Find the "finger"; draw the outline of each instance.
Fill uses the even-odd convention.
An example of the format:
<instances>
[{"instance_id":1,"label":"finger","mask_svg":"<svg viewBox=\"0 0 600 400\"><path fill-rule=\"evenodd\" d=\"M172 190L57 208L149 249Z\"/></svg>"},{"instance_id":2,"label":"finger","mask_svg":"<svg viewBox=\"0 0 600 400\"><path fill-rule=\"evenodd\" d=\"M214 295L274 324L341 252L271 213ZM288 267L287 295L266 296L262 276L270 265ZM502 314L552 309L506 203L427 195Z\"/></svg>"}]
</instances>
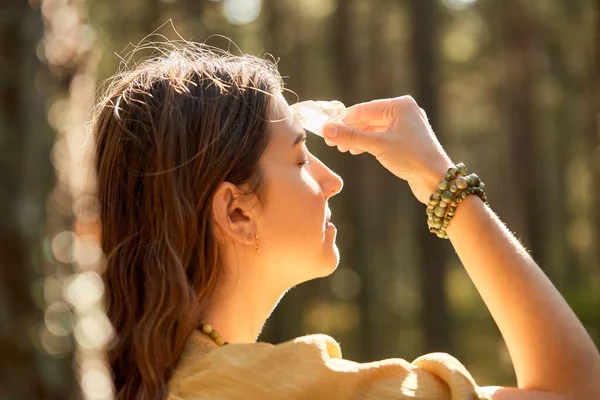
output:
<instances>
[{"instance_id":1,"label":"finger","mask_svg":"<svg viewBox=\"0 0 600 400\"><path fill-rule=\"evenodd\" d=\"M358 104L347 108L347 114L343 121L346 124L354 125L358 123L368 123L375 126L384 125L389 125L402 110L414 107L418 108L416 101L410 96L395 97L397 98L375 100L370 102Z\"/></svg>"},{"instance_id":2,"label":"finger","mask_svg":"<svg viewBox=\"0 0 600 400\"><path fill-rule=\"evenodd\" d=\"M426 126L430 127L431 126L429 120L429 119L426 112L423 108L419 108L420 110L421 117L424 122Z\"/></svg>"},{"instance_id":3,"label":"finger","mask_svg":"<svg viewBox=\"0 0 600 400\"><path fill-rule=\"evenodd\" d=\"M339 151L344 153L347 152L348 152L348 148L344 147L345 146L338 145L337 147Z\"/></svg>"},{"instance_id":4,"label":"finger","mask_svg":"<svg viewBox=\"0 0 600 400\"><path fill-rule=\"evenodd\" d=\"M355 155L359 155L364 153L364 151L363 150L351 149L349 150L350 154Z\"/></svg>"},{"instance_id":5,"label":"finger","mask_svg":"<svg viewBox=\"0 0 600 400\"><path fill-rule=\"evenodd\" d=\"M383 141L385 133L363 131L352 126L336 123L330 123L324 126L323 133L325 138L339 147L342 147L348 149L359 149L370 153L376 156L382 153Z\"/></svg>"},{"instance_id":6,"label":"finger","mask_svg":"<svg viewBox=\"0 0 600 400\"><path fill-rule=\"evenodd\" d=\"M352 124L365 123L377 125L388 123L393 117L393 99L381 99L369 102L361 103L352 106L346 109L347 114L343 121L346 124Z\"/></svg>"},{"instance_id":7,"label":"finger","mask_svg":"<svg viewBox=\"0 0 600 400\"><path fill-rule=\"evenodd\" d=\"M352 126L358 129L369 132L383 132L388 130L390 126L390 124L385 124L377 125L372 123L364 122L358 122L354 123L344 123L347 125Z\"/></svg>"},{"instance_id":8,"label":"finger","mask_svg":"<svg viewBox=\"0 0 600 400\"><path fill-rule=\"evenodd\" d=\"M336 145L335 143L327 138L325 138L325 143L330 147L335 147Z\"/></svg>"}]
</instances>

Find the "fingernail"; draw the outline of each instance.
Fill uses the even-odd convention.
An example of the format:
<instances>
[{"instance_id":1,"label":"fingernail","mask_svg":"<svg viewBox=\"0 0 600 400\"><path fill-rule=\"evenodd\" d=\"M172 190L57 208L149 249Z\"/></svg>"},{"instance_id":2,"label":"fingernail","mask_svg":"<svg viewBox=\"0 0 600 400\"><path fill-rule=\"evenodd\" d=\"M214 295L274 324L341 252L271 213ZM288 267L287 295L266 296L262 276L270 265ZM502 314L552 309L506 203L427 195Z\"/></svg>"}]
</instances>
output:
<instances>
[{"instance_id":1,"label":"fingernail","mask_svg":"<svg viewBox=\"0 0 600 400\"><path fill-rule=\"evenodd\" d=\"M338 132L338 131L337 127L333 126L328 126L326 130L324 132L324 136L331 138L335 138L337 136Z\"/></svg>"}]
</instances>

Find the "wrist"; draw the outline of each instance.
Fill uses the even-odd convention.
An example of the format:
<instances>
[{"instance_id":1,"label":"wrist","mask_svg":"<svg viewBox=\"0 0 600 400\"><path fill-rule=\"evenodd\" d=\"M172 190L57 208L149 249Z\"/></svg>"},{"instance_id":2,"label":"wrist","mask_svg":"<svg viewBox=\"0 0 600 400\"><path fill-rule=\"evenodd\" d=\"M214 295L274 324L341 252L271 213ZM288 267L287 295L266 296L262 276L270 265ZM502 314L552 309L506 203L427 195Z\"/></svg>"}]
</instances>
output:
<instances>
[{"instance_id":1,"label":"wrist","mask_svg":"<svg viewBox=\"0 0 600 400\"><path fill-rule=\"evenodd\" d=\"M450 167L447 171L443 179L439 181L437 190L430 196L426 210L428 227L431 233L435 233L438 237L448 239L447 229L453 217L458 206L470 195L476 195L487 204L487 198L484 190L485 186L478 176L474 174L467 175L467 167L462 163Z\"/></svg>"},{"instance_id":2,"label":"wrist","mask_svg":"<svg viewBox=\"0 0 600 400\"><path fill-rule=\"evenodd\" d=\"M462 202L460 207L456 209L454 217L451 223L447 226L446 232L449 237L453 236L457 230L460 230L461 220L463 218L462 214L468 214L473 212L475 207L482 207L486 204L480 200L477 196L467 196Z\"/></svg>"},{"instance_id":3,"label":"wrist","mask_svg":"<svg viewBox=\"0 0 600 400\"><path fill-rule=\"evenodd\" d=\"M438 188L440 180L442 180L446 175L448 169L454 165L448 156L440 157L440 159L423 167L420 175L416 178L420 183L423 188L417 199L423 204L427 204L432 193L435 193Z\"/></svg>"}]
</instances>

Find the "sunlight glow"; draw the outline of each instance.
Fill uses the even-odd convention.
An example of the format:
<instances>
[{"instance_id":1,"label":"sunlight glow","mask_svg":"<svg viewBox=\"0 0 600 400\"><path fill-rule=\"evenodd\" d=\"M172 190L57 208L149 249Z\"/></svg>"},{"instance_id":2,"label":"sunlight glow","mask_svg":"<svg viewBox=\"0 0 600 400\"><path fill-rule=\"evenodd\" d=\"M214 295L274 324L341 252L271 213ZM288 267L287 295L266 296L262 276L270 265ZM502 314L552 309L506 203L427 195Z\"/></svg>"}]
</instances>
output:
<instances>
[{"instance_id":1,"label":"sunlight glow","mask_svg":"<svg viewBox=\"0 0 600 400\"><path fill-rule=\"evenodd\" d=\"M458 10L466 8L473 5L477 0L443 0L443 4L448 8Z\"/></svg>"},{"instance_id":2,"label":"sunlight glow","mask_svg":"<svg viewBox=\"0 0 600 400\"><path fill-rule=\"evenodd\" d=\"M224 7L224 13L227 20L233 24L240 25L248 24L256 19L260 15L262 4L262 0L225 0L223 5Z\"/></svg>"}]
</instances>

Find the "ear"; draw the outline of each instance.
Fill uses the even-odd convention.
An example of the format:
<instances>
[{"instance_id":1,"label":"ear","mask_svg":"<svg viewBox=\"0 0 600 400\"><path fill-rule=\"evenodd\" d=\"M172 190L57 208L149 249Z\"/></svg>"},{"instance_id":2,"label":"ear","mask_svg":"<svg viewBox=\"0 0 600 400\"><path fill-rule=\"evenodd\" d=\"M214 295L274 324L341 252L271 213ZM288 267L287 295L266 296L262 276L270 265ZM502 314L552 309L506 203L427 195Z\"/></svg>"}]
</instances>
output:
<instances>
[{"instance_id":1,"label":"ear","mask_svg":"<svg viewBox=\"0 0 600 400\"><path fill-rule=\"evenodd\" d=\"M254 196L247 195L237 186L229 182L223 182L216 189L212 202L212 212L215 225L215 229L218 235L222 235L223 239L230 238L237 242L247 245L254 245L256 230L255 217L251 210L257 205Z\"/></svg>"}]
</instances>

